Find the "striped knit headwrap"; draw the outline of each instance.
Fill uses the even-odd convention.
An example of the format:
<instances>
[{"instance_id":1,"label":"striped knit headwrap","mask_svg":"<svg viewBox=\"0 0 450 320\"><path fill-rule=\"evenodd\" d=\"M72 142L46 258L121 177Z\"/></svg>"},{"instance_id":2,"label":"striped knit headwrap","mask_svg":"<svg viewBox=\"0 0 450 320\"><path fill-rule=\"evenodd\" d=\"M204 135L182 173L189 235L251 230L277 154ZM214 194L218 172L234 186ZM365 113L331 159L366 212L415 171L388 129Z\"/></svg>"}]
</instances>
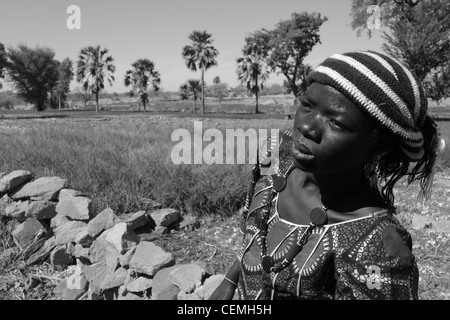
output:
<instances>
[{"instance_id":1,"label":"striped knit headwrap","mask_svg":"<svg viewBox=\"0 0 450 320\"><path fill-rule=\"evenodd\" d=\"M358 106L364 109L382 126L399 138L401 149L409 162L418 162L424 154L424 139L421 129L424 122L427 110L427 100L422 87L420 83L410 70L397 61L384 55L370 51L364 52L354 52L342 54L335 54L324 61L321 65L311 72L308 78L308 82L315 82L332 86Z\"/></svg>"},{"instance_id":2,"label":"striped knit headwrap","mask_svg":"<svg viewBox=\"0 0 450 320\"><path fill-rule=\"evenodd\" d=\"M333 87L375 119L377 123L383 127L397 138L402 159L398 162L396 167L392 167L385 172L385 176L392 176L386 187L391 193L394 184L402 175L409 175L408 182L419 180L422 188L421 194L428 198L431 194L435 160L437 156L438 138L437 125L427 113L428 103L423 87L415 75L399 61L385 55L371 51L363 51L340 54L335 54L330 57L310 73L307 79L309 83L316 82ZM408 168L410 162L416 162L415 166L409 169Z\"/></svg>"}]
</instances>

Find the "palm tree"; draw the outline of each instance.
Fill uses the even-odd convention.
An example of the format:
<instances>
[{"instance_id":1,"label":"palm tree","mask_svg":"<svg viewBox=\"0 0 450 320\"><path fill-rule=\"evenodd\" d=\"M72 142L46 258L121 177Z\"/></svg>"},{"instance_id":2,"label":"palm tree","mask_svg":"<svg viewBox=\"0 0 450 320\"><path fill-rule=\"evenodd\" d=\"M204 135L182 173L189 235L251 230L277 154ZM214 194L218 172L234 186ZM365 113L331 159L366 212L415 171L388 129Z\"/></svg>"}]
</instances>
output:
<instances>
[{"instance_id":1,"label":"palm tree","mask_svg":"<svg viewBox=\"0 0 450 320\"><path fill-rule=\"evenodd\" d=\"M196 102L198 99L200 95L201 91L201 84L199 80L195 80L191 79L184 84L180 86L180 88L179 93L182 100L186 100L190 98L193 99L194 104L193 105L193 112L195 115L196 111Z\"/></svg>"},{"instance_id":2,"label":"palm tree","mask_svg":"<svg viewBox=\"0 0 450 320\"><path fill-rule=\"evenodd\" d=\"M218 51L212 44L212 35L204 31L193 31L188 38L192 41L192 45L186 45L182 51L182 55L185 60L187 67L191 70L195 72L199 69L201 69L201 83L202 105L202 113L204 114L205 110L204 97L204 74L206 70L213 66L217 66L217 61L214 59L219 55Z\"/></svg>"},{"instance_id":3,"label":"palm tree","mask_svg":"<svg viewBox=\"0 0 450 320\"><path fill-rule=\"evenodd\" d=\"M237 58L237 70L238 78L241 82L241 84L245 84L249 92L255 94L256 98L256 104L255 113L259 113L258 107L259 101L259 93L263 88L265 81L268 79L272 69L268 65L266 57L261 50L258 50L257 46L248 45L243 48L243 57Z\"/></svg>"},{"instance_id":4,"label":"palm tree","mask_svg":"<svg viewBox=\"0 0 450 320\"><path fill-rule=\"evenodd\" d=\"M99 112L98 98L99 100L99 93L104 87L105 77L111 86L114 79L113 73L115 72L115 66L112 64L114 59L110 56L107 56L108 50L107 48L102 49L98 46L94 47L90 46L81 49L77 66L76 78L78 82L82 83L83 89L92 93L95 94L96 104L96 112Z\"/></svg>"},{"instance_id":5,"label":"palm tree","mask_svg":"<svg viewBox=\"0 0 450 320\"><path fill-rule=\"evenodd\" d=\"M133 69L127 71L125 77L124 82L126 87L132 85L134 91L137 91L144 108L144 113L146 110L146 103L149 101L147 92L149 83L152 85L154 90L157 91L159 90L159 85L161 81L159 72L155 70L155 67L153 62L147 59L140 59L132 64Z\"/></svg>"}]
</instances>

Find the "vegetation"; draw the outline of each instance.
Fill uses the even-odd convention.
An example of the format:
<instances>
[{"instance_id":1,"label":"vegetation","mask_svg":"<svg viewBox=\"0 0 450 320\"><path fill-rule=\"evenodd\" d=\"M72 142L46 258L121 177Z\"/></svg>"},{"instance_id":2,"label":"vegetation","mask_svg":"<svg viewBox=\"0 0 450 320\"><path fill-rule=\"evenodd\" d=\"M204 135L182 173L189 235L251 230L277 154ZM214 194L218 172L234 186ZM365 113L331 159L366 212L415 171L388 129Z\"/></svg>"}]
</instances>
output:
<instances>
[{"instance_id":1,"label":"vegetation","mask_svg":"<svg viewBox=\"0 0 450 320\"><path fill-rule=\"evenodd\" d=\"M7 62L7 60L6 51L4 46L1 42L0 44L0 79L3 79L4 77L4 73ZM0 81L0 89L2 88L2 84Z\"/></svg>"},{"instance_id":2,"label":"vegetation","mask_svg":"<svg viewBox=\"0 0 450 320\"><path fill-rule=\"evenodd\" d=\"M255 113L259 112L258 108L259 94L264 87L264 82L268 79L271 72L268 62L267 52L262 47L260 44L256 43L250 38L246 38L246 44L242 51L243 57L237 58L237 70L238 78L241 82L241 83L246 85L248 91L255 95L256 100Z\"/></svg>"},{"instance_id":3,"label":"vegetation","mask_svg":"<svg viewBox=\"0 0 450 320\"><path fill-rule=\"evenodd\" d=\"M149 84L151 84L155 92L159 90L159 84L161 83L160 76L159 72L155 70L155 67L153 62L147 59L140 59L132 64L133 69L126 72L125 78L124 82L127 87L131 85L133 88L133 90L138 92L141 103L143 104L144 112L146 111L146 103L148 103L148 90Z\"/></svg>"},{"instance_id":4,"label":"vegetation","mask_svg":"<svg viewBox=\"0 0 450 320\"><path fill-rule=\"evenodd\" d=\"M17 49L9 48L7 68L9 77L13 83L17 92L26 102L34 104L38 111L43 111L48 100L48 96L55 86L58 79L58 74L57 69L59 62L54 59L55 52L49 48L43 47L30 48L25 45L19 45Z\"/></svg>"},{"instance_id":5,"label":"vegetation","mask_svg":"<svg viewBox=\"0 0 450 320\"><path fill-rule=\"evenodd\" d=\"M446 1L388 1L379 5L384 40L383 50L388 54L402 61L413 70L416 75L426 86L428 96L437 102L448 96L450 85L448 81L450 66L450 22L450 2ZM352 0L352 26L360 35L363 30L369 30L369 37L372 31L367 28L367 21L369 14L364 9L373 4L372 0Z\"/></svg>"},{"instance_id":6,"label":"vegetation","mask_svg":"<svg viewBox=\"0 0 450 320\"><path fill-rule=\"evenodd\" d=\"M67 59L62 60L59 65L57 70L58 72L58 79L55 86L54 91L56 97L58 102L58 109L61 109L67 99L67 95L70 90L70 84L74 76L73 65L72 61L68 57Z\"/></svg>"},{"instance_id":7,"label":"vegetation","mask_svg":"<svg viewBox=\"0 0 450 320\"><path fill-rule=\"evenodd\" d=\"M179 94L181 99L184 100L192 99L193 101L193 112L195 115L196 111L196 103L202 91L201 86L201 84L199 80L190 79L184 84L180 86Z\"/></svg>"},{"instance_id":8,"label":"vegetation","mask_svg":"<svg viewBox=\"0 0 450 320\"><path fill-rule=\"evenodd\" d=\"M106 48L102 49L98 46L94 47L91 46L81 49L77 66L76 77L77 81L82 84L84 90L92 93L95 95L96 107L96 112L99 112L99 106L98 102L99 98L99 93L104 87L105 78L112 86L114 79L113 73L115 72L115 67L113 64L113 57L107 55L108 51Z\"/></svg>"},{"instance_id":9,"label":"vegetation","mask_svg":"<svg viewBox=\"0 0 450 320\"><path fill-rule=\"evenodd\" d=\"M218 51L212 44L213 42L212 35L204 31L194 31L189 35L189 39L193 42L189 45L186 45L182 50L182 55L185 61L188 68L193 71L201 70L201 85L202 107L202 113L205 114L205 98L204 91L205 87L204 76L205 71L212 67L217 65L216 57L219 55Z\"/></svg>"}]
</instances>

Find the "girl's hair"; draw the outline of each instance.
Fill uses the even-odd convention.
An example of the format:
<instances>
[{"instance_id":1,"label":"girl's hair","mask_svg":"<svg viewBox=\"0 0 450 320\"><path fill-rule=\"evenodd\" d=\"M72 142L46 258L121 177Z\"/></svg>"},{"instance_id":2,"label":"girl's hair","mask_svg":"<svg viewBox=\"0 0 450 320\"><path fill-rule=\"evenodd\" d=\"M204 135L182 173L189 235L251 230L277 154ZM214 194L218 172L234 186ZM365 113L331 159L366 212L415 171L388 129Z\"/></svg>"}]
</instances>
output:
<instances>
[{"instance_id":1,"label":"girl's hair","mask_svg":"<svg viewBox=\"0 0 450 320\"><path fill-rule=\"evenodd\" d=\"M420 82L413 72L397 60L380 53L369 51L362 51L333 55L327 59L309 74L307 79L309 84L316 82L326 85L332 86L365 112L375 123L381 137L394 141L394 147L392 151L382 156L374 157L373 162L367 165L366 174L371 185L389 207L393 207L394 199L393 190L394 186L402 177L406 176L408 184L418 180L421 187L420 195L427 197L430 196L438 144L438 134L436 124L427 113L428 105L424 90ZM379 183L384 179L385 183Z\"/></svg>"}]
</instances>

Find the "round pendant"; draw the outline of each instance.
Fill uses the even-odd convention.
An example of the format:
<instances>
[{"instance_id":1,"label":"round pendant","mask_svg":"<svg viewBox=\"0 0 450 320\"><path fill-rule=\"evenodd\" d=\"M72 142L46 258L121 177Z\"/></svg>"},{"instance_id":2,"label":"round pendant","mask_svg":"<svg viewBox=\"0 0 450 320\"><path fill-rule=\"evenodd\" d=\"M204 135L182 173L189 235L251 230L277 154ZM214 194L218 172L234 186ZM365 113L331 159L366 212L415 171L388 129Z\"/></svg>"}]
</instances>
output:
<instances>
[{"instance_id":1,"label":"round pendant","mask_svg":"<svg viewBox=\"0 0 450 320\"><path fill-rule=\"evenodd\" d=\"M272 177L273 183L273 187L276 192L280 192L284 190L286 186L286 178L283 176L279 175L275 175L273 176Z\"/></svg>"},{"instance_id":2,"label":"round pendant","mask_svg":"<svg viewBox=\"0 0 450 320\"><path fill-rule=\"evenodd\" d=\"M313 225L320 227L326 224L327 222L327 215L326 210L325 210L321 207L317 207L313 209L312 209L310 213L310 220Z\"/></svg>"},{"instance_id":3,"label":"round pendant","mask_svg":"<svg viewBox=\"0 0 450 320\"><path fill-rule=\"evenodd\" d=\"M267 273L269 273L271 272L274 265L273 258L270 256L264 255L262 258L262 266L263 270Z\"/></svg>"}]
</instances>

